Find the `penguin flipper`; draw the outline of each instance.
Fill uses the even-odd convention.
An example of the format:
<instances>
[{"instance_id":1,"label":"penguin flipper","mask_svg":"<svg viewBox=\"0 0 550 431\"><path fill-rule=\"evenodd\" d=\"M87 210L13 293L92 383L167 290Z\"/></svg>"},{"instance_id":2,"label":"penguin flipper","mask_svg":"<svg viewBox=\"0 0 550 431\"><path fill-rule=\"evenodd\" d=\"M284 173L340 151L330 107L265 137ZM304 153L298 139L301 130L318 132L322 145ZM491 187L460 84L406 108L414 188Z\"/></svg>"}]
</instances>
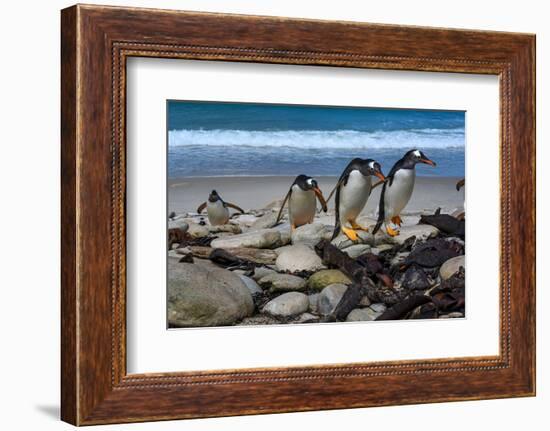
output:
<instances>
[{"instance_id":1,"label":"penguin flipper","mask_svg":"<svg viewBox=\"0 0 550 431\"><path fill-rule=\"evenodd\" d=\"M206 208L207 204L207 202L203 202L197 209L197 213L199 213L199 214Z\"/></svg>"},{"instance_id":2,"label":"penguin flipper","mask_svg":"<svg viewBox=\"0 0 550 431\"><path fill-rule=\"evenodd\" d=\"M344 181L344 177L347 183L347 179L348 175L344 176L346 177L343 176L337 185L335 189L336 189L335 200L335 226L332 237L331 236L331 241L335 239L341 231L341 227L339 213L340 193L341 185Z\"/></svg>"},{"instance_id":3,"label":"penguin flipper","mask_svg":"<svg viewBox=\"0 0 550 431\"><path fill-rule=\"evenodd\" d=\"M278 214L277 217L275 225L276 223L277 225L282 217L282 215L285 205L290 197L292 192L292 186L287 193L284 199Z\"/></svg>"},{"instance_id":4,"label":"penguin flipper","mask_svg":"<svg viewBox=\"0 0 550 431\"><path fill-rule=\"evenodd\" d=\"M385 181L382 190L380 194L379 208L378 219L376 224L373 230L373 235L375 235L380 228L385 218L385 214L384 205L385 207L384 198L387 184Z\"/></svg>"},{"instance_id":5,"label":"penguin flipper","mask_svg":"<svg viewBox=\"0 0 550 431\"><path fill-rule=\"evenodd\" d=\"M229 202L225 202L225 206L228 207L232 208L244 214L245 211L241 208L238 206L234 204Z\"/></svg>"}]
</instances>

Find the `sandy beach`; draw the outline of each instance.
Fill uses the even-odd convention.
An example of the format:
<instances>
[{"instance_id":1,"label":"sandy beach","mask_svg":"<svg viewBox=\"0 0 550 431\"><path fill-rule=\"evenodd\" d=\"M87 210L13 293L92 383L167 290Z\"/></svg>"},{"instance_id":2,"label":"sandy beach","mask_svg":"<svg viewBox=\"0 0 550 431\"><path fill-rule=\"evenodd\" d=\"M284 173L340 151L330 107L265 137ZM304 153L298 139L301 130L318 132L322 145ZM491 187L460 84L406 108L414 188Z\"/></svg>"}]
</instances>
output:
<instances>
[{"instance_id":1,"label":"sandy beach","mask_svg":"<svg viewBox=\"0 0 550 431\"><path fill-rule=\"evenodd\" d=\"M178 213L195 212L199 205L206 200L211 190L216 189L224 200L234 203L245 210L262 208L272 201L284 198L294 178L283 176L266 176L264 177L192 177L172 179L168 180L168 211ZM459 178L451 177L423 177L417 176L412 198L404 211L402 215L416 215L422 213L431 213L440 206L445 213L450 213L463 206L464 196L464 191L456 192L455 185ZM377 187L372 193L362 214L371 217L376 215L381 187ZM323 194L327 197L335 185L337 177L316 177ZM334 207L334 197L329 204L329 209Z\"/></svg>"}]
</instances>

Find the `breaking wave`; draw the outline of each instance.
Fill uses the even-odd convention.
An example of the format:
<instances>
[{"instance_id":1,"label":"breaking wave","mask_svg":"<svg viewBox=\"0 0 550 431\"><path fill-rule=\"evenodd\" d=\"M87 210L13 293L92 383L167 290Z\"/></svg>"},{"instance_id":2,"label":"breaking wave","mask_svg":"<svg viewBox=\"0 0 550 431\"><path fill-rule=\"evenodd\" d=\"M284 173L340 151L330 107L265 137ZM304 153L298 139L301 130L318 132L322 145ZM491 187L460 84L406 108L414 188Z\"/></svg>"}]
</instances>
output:
<instances>
[{"instance_id":1,"label":"breaking wave","mask_svg":"<svg viewBox=\"0 0 550 431\"><path fill-rule=\"evenodd\" d=\"M254 131L244 130L169 130L168 135L168 142L170 147L195 146L233 146L256 147L293 147L313 149L336 148L361 149L384 148L449 148L456 147L463 148L465 144L464 128L448 129L433 129L427 128L389 131L374 131L370 132L350 130L339 130L335 131L317 130Z\"/></svg>"}]
</instances>

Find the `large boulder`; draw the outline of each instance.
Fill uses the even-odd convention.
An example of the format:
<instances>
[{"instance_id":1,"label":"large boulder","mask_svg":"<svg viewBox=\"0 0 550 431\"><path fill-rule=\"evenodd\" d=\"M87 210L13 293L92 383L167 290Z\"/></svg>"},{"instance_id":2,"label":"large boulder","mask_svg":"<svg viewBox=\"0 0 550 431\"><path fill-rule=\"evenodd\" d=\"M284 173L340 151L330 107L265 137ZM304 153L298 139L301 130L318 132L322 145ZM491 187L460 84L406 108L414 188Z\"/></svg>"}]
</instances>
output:
<instances>
[{"instance_id":1,"label":"large boulder","mask_svg":"<svg viewBox=\"0 0 550 431\"><path fill-rule=\"evenodd\" d=\"M283 317L289 317L304 313L308 310L309 304L308 298L305 294L297 292L287 292L273 299L267 303L263 309L263 312L274 316Z\"/></svg>"},{"instance_id":2,"label":"large boulder","mask_svg":"<svg viewBox=\"0 0 550 431\"><path fill-rule=\"evenodd\" d=\"M291 235L291 240L292 244L296 244L301 243L306 244L312 246L316 245L320 240L325 239L330 240L332 233L333 229L321 223L315 222L317 223L306 224L299 227L294 230Z\"/></svg>"},{"instance_id":3,"label":"large boulder","mask_svg":"<svg viewBox=\"0 0 550 431\"><path fill-rule=\"evenodd\" d=\"M334 311L348 288L348 286L344 284L333 284L324 288L319 295L318 300L318 310L320 314L326 315L330 315Z\"/></svg>"},{"instance_id":4,"label":"large boulder","mask_svg":"<svg viewBox=\"0 0 550 431\"><path fill-rule=\"evenodd\" d=\"M452 258L448 260L441 266L440 271L440 275L442 280L446 280L452 277L456 273L457 273L462 266L465 270L465 255L461 255Z\"/></svg>"},{"instance_id":5,"label":"large boulder","mask_svg":"<svg viewBox=\"0 0 550 431\"><path fill-rule=\"evenodd\" d=\"M279 231L275 229L261 229L263 230L251 231L241 234L214 239L211 243L211 248L222 248L224 249L246 247L259 248L275 248L280 247L286 244L283 237Z\"/></svg>"},{"instance_id":6,"label":"large boulder","mask_svg":"<svg viewBox=\"0 0 550 431\"><path fill-rule=\"evenodd\" d=\"M219 269L221 268L208 259L202 259L193 257L193 263L197 266L212 270Z\"/></svg>"},{"instance_id":7,"label":"large boulder","mask_svg":"<svg viewBox=\"0 0 550 431\"><path fill-rule=\"evenodd\" d=\"M232 325L254 312L254 304L250 290L238 276L224 269L204 267L188 263L174 263L169 260L168 273L168 321L171 327L221 326Z\"/></svg>"},{"instance_id":8,"label":"large boulder","mask_svg":"<svg viewBox=\"0 0 550 431\"><path fill-rule=\"evenodd\" d=\"M276 266L281 271L295 272L304 270L307 271L316 271L325 268L320 257L315 252L315 251L306 245L300 244L298 245L286 246L279 254L276 260Z\"/></svg>"},{"instance_id":9,"label":"large boulder","mask_svg":"<svg viewBox=\"0 0 550 431\"><path fill-rule=\"evenodd\" d=\"M265 288L269 288L273 292L296 291L300 291L305 289L306 285L306 281L300 277L292 275L286 274L273 273L265 276L259 280L259 284Z\"/></svg>"},{"instance_id":10,"label":"large boulder","mask_svg":"<svg viewBox=\"0 0 550 431\"><path fill-rule=\"evenodd\" d=\"M309 288L313 290L319 290L319 291L332 284L343 284L348 285L353 282L343 273L339 270L335 269L330 269L328 270L322 270L314 274L309 278L307 283Z\"/></svg>"}]
</instances>

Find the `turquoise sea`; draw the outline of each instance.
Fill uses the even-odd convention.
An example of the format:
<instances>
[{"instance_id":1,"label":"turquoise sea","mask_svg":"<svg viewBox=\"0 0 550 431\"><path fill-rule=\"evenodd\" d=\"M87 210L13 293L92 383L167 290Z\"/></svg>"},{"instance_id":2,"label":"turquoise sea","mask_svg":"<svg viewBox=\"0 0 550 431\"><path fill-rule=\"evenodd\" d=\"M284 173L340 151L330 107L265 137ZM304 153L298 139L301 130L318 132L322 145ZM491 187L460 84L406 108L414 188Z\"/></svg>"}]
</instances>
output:
<instances>
[{"instance_id":1,"label":"turquoise sea","mask_svg":"<svg viewBox=\"0 0 550 431\"><path fill-rule=\"evenodd\" d=\"M366 108L245 103L167 101L168 174L170 178L193 176L238 176L297 175L302 173L312 176L338 176L353 157L372 158L380 162L385 174L408 149L419 148L439 165L435 168L422 165L418 167L418 175L464 177L465 149L465 111L455 111Z\"/></svg>"}]
</instances>

